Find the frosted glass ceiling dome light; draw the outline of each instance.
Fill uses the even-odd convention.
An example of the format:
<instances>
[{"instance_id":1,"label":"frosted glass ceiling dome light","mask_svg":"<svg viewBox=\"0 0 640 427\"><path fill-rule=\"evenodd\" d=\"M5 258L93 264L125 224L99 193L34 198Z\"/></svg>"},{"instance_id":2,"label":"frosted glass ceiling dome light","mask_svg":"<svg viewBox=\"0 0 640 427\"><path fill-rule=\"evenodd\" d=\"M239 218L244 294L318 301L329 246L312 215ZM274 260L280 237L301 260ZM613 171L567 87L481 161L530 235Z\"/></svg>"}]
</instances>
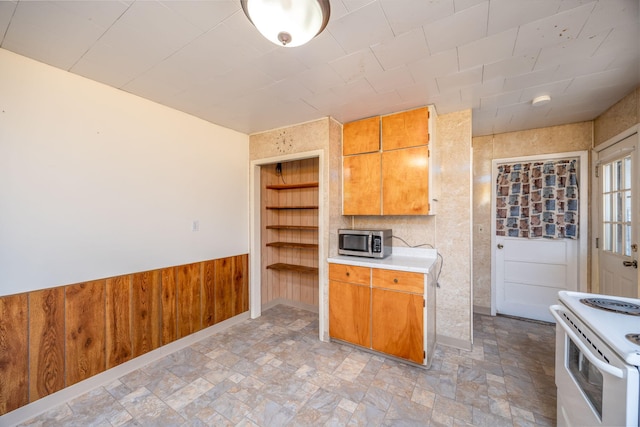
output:
<instances>
[{"instance_id":1,"label":"frosted glass ceiling dome light","mask_svg":"<svg viewBox=\"0 0 640 427\"><path fill-rule=\"evenodd\" d=\"M241 0L242 8L249 19L262 35L272 42L280 46L293 47L303 45L312 39L322 31L328 23L330 12L329 0Z\"/></svg>"}]
</instances>

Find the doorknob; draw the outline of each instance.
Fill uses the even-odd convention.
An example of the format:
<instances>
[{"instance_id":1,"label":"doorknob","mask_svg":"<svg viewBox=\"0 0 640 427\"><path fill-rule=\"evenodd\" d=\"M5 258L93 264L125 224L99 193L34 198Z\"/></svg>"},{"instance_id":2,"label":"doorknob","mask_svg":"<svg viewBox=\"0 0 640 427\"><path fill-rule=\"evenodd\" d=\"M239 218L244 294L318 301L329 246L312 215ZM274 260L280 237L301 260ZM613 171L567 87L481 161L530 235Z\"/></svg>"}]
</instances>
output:
<instances>
[{"instance_id":1,"label":"doorknob","mask_svg":"<svg viewBox=\"0 0 640 427\"><path fill-rule=\"evenodd\" d=\"M632 260L634 261L623 261L623 265L626 267L630 267L631 266L635 268L637 268L638 265L637 260Z\"/></svg>"},{"instance_id":2,"label":"doorknob","mask_svg":"<svg viewBox=\"0 0 640 427\"><path fill-rule=\"evenodd\" d=\"M499 249L503 249L504 245L503 247L503 244L498 244L497 247Z\"/></svg>"}]
</instances>

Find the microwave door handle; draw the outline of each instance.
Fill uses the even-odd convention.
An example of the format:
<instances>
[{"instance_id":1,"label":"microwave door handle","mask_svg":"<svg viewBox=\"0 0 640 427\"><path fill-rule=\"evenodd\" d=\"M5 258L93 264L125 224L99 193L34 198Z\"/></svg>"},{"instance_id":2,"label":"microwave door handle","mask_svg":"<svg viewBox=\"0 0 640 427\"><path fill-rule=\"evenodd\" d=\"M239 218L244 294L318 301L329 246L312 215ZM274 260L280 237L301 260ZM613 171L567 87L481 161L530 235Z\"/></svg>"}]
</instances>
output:
<instances>
[{"instance_id":1,"label":"microwave door handle","mask_svg":"<svg viewBox=\"0 0 640 427\"><path fill-rule=\"evenodd\" d=\"M373 234L371 233L369 233L368 238L368 252L371 256L373 253L373 248L372 244L373 238Z\"/></svg>"},{"instance_id":2,"label":"microwave door handle","mask_svg":"<svg viewBox=\"0 0 640 427\"><path fill-rule=\"evenodd\" d=\"M571 339L574 343L593 365L597 367L598 369L618 378L624 378L624 372L620 369L605 363L594 357L590 351L578 337L573 330L572 331L561 318L558 313L566 311L559 305L551 305L549 310L555 319L557 323L556 327L561 327Z\"/></svg>"}]
</instances>

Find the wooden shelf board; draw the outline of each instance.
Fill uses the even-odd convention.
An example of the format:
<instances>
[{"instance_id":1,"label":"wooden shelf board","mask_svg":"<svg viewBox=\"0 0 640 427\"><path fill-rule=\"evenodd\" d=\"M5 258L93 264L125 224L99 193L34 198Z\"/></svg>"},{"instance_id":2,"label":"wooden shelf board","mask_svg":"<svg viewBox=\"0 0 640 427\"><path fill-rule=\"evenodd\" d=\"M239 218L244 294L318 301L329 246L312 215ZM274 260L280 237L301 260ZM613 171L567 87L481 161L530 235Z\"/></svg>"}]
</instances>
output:
<instances>
[{"instance_id":1,"label":"wooden shelf board","mask_svg":"<svg viewBox=\"0 0 640 427\"><path fill-rule=\"evenodd\" d=\"M318 206L312 206L306 205L308 206L267 206L266 209L276 210L297 209L318 209Z\"/></svg>"},{"instance_id":2,"label":"wooden shelf board","mask_svg":"<svg viewBox=\"0 0 640 427\"><path fill-rule=\"evenodd\" d=\"M268 225L267 224L266 229L278 229L291 230L318 231L318 226L314 226L292 225Z\"/></svg>"},{"instance_id":3,"label":"wooden shelf board","mask_svg":"<svg viewBox=\"0 0 640 427\"><path fill-rule=\"evenodd\" d=\"M267 243L266 246L283 248L289 248L310 249L316 249L318 248L318 244L297 243L289 242L270 242L272 243Z\"/></svg>"},{"instance_id":4,"label":"wooden shelf board","mask_svg":"<svg viewBox=\"0 0 640 427\"><path fill-rule=\"evenodd\" d=\"M267 266L266 268L281 271L292 271L300 273L317 274L319 269L316 267L312 267L297 265L281 263L276 263Z\"/></svg>"},{"instance_id":5,"label":"wooden shelf board","mask_svg":"<svg viewBox=\"0 0 640 427\"><path fill-rule=\"evenodd\" d=\"M267 185L266 187L267 189L282 190L290 189L311 188L315 188L319 186L319 182L308 182L308 183L286 184Z\"/></svg>"}]
</instances>

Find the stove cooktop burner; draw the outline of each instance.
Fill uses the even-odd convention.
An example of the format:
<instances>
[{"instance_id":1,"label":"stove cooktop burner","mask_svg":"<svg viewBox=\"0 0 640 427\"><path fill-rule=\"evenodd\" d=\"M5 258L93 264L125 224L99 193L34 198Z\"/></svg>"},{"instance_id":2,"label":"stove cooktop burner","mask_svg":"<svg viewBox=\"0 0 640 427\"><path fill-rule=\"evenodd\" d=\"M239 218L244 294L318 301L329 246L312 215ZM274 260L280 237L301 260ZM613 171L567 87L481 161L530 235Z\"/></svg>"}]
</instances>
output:
<instances>
[{"instance_id":1,"label":"stove cooktop burner","mask_svg":"<svg viewBox=\"0 0 640 427\"><path fill-rule=\"evenodd\" d=\"M600 298L584 298L579 300L584 304L595 308L614 312L616 313L640 316L640 305L624 301L612 299Z\"/></svg>"},{"instance_id":2,"label":"stove cooktop burner","mask_svg":"<svg viewBox=\"0 0 640 427\"><path fill-rule=\"evenodd\" d=\"M626 334L625 336L628 340L637 345L640 345L640 334Z\"/></svg>"}]
</instances>

